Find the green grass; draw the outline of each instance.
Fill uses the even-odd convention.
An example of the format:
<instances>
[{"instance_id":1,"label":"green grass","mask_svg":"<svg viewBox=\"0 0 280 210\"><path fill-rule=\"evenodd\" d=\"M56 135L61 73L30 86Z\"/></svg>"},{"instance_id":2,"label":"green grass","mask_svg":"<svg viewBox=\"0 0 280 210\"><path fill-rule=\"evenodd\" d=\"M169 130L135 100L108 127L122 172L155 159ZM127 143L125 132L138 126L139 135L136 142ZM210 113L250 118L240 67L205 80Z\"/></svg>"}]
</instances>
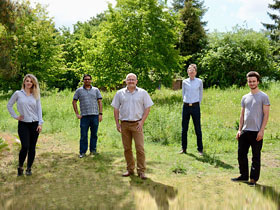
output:
<instances>
[{"instance_id":1,"label":"green grass","mask_svg":"<svg viewBox=\"0 0 280 210\"><path fill-rule=\"evenodd\" d=\"M102 93L104 106L103 120L100 124L98 135L98 149L100 155L78 159L79 139L79 121L75 116L72 106L73 92L68 90L61 92L47 92L42 94L43 118L45 122L39 139L32 177L16 177L17 160L19 145L14 143L9 145L10 150L0 151L0 209L132 209L262 209L280 209L280 203L280 142L279 122L280 84L274 83L268 86L265 91L270 96L271 108L269 122L265 131L265 137L262 155L262 170L258 187L251 188L245 184L231 183L230 178L238 175L236 130L241 109L240 105L241 97L248 92L249 88L232 88L225 90L213 88L205 90L201 107L203 140L205 151L204 157L199 156L196 150L196 138L193 126L191 121L188 139L188 155L177 155L180 149L182 100L181 91L173 91L166 89L158 90L151 96L155 104L152 108L144 127L145 133L145 144L148 181L142 181L136 177L122 178L121 174L126 168L120 135L116 129L113 116L113 109L110 105L115 93ZM6 107L9 96L3 94L0 98L0 137L13 139L17 138L17 122L9 116Z\"/></svg>"}]
</instances>

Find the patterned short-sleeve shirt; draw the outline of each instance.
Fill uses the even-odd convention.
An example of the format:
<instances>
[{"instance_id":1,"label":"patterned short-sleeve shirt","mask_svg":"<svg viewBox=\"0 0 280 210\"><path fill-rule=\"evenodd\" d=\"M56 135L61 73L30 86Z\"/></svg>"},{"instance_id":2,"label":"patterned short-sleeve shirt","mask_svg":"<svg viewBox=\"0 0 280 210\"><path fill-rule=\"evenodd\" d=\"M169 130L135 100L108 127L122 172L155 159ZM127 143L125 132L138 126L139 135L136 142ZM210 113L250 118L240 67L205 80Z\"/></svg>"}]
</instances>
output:
<instances>
[{"instance_id":1,"label":"patterned short-sleeve shirt","mask_svg":"<svg viewBox=\"0 0 280 210\"><path fill-rule=\"evenodd\" d=\"M86 89L84 86L77 89L74 95L73 100L79 100L80 104L80 111L82 116L91 115L97 115L99 114L98 105L98 100L103 98L102 97L101 94L98 88L90 86L92 87L90 89Z\"/></svg>"}]
</instances>

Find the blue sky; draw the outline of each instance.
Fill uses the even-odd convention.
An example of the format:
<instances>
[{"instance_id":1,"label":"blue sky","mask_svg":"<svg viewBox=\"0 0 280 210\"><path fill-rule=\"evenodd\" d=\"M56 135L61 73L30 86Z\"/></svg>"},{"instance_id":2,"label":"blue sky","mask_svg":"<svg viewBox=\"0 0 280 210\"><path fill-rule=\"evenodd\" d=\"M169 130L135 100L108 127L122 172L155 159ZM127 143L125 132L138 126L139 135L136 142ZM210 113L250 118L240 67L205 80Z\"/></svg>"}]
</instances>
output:
<instances>
[{"instance_id":1,"label":"blue sky","mask_svg":"<svg viewBox=\"0 0 280 210\"><path fill-rule=\"evenodd\" d=\"M230 31L235 25L245 26L253 29L257 31L264 29L260 22L271 23L271 21L267 14L267 11L272 11L268 9L268 4L274 2L271 0L205 0L204 4L208 9L204 17L204 21L208 21L207 28L209 32L216 30L223 32ZM31 2L37 2L44 5L48 5L47 9L51 17L54 17L54 21L57 27L66 26L72 29L72 25L79 21L84 21L88 20L93 16L107 9L107 2L112 3L114 7L116 0L47 0L31 0Z\"/></svg>"}]
</instances>

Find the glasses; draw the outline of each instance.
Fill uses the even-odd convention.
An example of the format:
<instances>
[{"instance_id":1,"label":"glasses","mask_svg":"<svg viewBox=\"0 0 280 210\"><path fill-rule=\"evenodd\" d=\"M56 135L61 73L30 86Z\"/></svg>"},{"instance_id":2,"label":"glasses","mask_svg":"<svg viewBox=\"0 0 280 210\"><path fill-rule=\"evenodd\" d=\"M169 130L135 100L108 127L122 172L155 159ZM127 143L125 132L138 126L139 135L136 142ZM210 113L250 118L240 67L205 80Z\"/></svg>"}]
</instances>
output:
<instances>
[{"instance_id":1,"label":"glasses","mask_svg":"<svg viewBox=\"0 0 280 210\"><path fill-rule=\"evenodd\" d=\"M136 79L127 79L127 81L136 81Z\"/></svg>"},{"instance_id":2,"label":"glasses","mask_svg":"<svg viewBox=\"0 0 280 210\"><path fill-rule=\"evenodd\" d=\"M90 80L92 79L83 79L86 81Z\"/></svg>"}]
</instances>

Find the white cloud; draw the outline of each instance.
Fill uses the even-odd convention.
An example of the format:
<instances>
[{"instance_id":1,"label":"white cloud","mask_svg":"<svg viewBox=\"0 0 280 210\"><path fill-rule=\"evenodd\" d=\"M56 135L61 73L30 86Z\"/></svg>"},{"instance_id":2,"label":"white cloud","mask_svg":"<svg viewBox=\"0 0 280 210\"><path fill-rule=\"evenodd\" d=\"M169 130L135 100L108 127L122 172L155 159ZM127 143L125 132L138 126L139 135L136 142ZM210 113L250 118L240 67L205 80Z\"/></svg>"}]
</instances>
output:
<instances>
[{"instance_id":1,"label":"white cloud","mask_svg":"<svg viewBox=\"0 0 280 210\"><path fill-rule=\"evenodd\" d=\"M114 0L78 0L80 1L74 0L31 0L32 3L37 2L44 5L48 5L47 10L49 13L50 17L54 17L54 20L57 26L61 26L63 25L70 26L74 24L78 21L85 21L91 19L89 18L97 15L97 14L102 12L108 8L108 3L112 3L114 7L116 1Z\"/></svg>"},{"instance_id":2,"label":"white cloud","mask_svg":"<svg viewBox=\"0 0 280 210\"><path fill-rule=\"evenodd\" d=\"M256 21L258 17L264 14L268 11L268 4L274 2L271 0L238 0L241 4L241 5L237 13L237 18L241 19L242 20L252 20Z\"/></svg>"}]
</instances>

